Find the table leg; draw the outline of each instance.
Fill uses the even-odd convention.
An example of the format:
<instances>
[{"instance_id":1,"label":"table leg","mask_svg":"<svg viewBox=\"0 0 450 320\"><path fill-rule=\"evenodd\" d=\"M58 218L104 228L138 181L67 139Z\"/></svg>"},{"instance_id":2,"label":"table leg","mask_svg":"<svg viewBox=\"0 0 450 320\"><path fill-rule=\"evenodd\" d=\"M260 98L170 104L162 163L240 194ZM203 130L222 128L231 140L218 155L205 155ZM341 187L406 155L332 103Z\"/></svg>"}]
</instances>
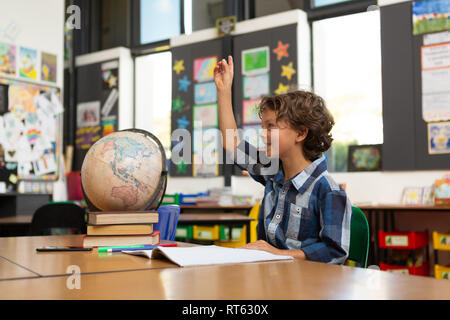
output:
<instances>
[{"instance_id":1,"label":"table leg","mask_svg":"<svg viewBox=\"0 0 450 320\"><path fill-rule=\"evenodd\" d=\"M246 233L247 243L249 243L251 239L250 234L250 221L248 222L246 222Z\"/></svg>"}]
</instances>

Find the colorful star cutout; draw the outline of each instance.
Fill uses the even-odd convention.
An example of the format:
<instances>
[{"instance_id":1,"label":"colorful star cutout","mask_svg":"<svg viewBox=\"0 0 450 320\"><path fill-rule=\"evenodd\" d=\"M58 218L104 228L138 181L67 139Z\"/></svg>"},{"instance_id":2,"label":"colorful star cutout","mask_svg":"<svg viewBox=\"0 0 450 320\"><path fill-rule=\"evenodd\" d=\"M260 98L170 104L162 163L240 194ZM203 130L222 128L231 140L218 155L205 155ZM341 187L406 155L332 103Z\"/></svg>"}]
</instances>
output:
<instances>
[{"instance_id":1,"label":"colorful star cutout","mask_svg":"<svg viewBox=\"0 0 450 320\"><path fill-rule=\"evenodd\" d=\"M277 59L278 61L282 59L284 57L289 57L287 50L289 48L290 44L287 43L283 45L281 41L278 41L278 47L274 49L273 48L273 53L277 54Z\"/></svg>"},{"instance_id":2,"label":"colorful star cutout","mask_svg":"<svg viewBox=\"0 0 450 320\"><path fill-rule=\"evenodd\" d=\"M184 103L185 102L180 99L180 96L177 96L177 98L173 100L172 105L173 110L176 111L181 111L182 106L183 108Z\"/></svg>"},{"instance_id":3,"label":"colorful star cutout","mask_svg":"<svg viewBox=\"0 0 450 320\"><path fill-rule=\"evenodd\" d=\"M180 74L181 71L185 70L184 65L184 60L182 59L180 60L175 60L175 65L174 63L173 70L178 74L176 75Z\"/></svg>"},{"instance_id":4,"label":"colorful star cutout","mask_svg":"<svg viewBox=\"0 0 450 320\"><path fill-rule=\"evenodd\" d=\"M190 87L191 81L188 80L186 74L184 77L178 80L178 84L179 84L178 90L182 91L187 92L189 85Z\"/></svg>"},{"instance_id":5,"label":"colorful star cutout","mask_svg":"<svg viewBox=\"0 0 450 320\"><path fill-rule=\"evenodd\" d=\"M288 92L289 87L287 84L286 86L281 83L279 83L278 87L275 91L274 90L275 94L279 95L284 94Z\"/></svg>"},{"instance_id":6,"label":"colorful star cutout","mask_svg":"<svg viewBox=\"0 0 450 320\"><path fill-rule=\"evenodd\" d=\"M177 168L176 174L177 173L186 173L186 165L182 158L180 162L176 164Z\"/></svg>"},{"instance_id":7,"label":"colorful star cutout","mask_svg":"<svg viewBox=\"0 0 450 320\"><path fill-rule=\"evenodd\" d=\"M184 115L182 118L178 119L177 120L178 125L178 129L187 129L185 128L189 125L189 121L186 120L186 116Z\"/></svg>"},{"instance_id":8,"label":"colorful star cutout","mask_svg":"<svg viewBox=\"0 0 450 320\"><path fill-rule=\"evenodd\" d=\"M293 62L291 62L287 65L282 65L282 70L281 77L285 76L288 80L291 80L292 75L296 73L295 69L293 67Z\"/></svg>"}]
</instances>

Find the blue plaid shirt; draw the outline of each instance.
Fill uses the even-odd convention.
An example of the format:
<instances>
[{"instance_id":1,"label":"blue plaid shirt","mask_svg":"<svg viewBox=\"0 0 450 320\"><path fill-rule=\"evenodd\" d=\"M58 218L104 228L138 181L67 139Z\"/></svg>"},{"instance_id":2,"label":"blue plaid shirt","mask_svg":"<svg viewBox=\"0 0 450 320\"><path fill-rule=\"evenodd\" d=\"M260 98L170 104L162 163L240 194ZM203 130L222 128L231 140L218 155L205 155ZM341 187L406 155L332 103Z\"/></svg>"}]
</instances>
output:
<instances>
[{"instance_id":1,"label":"blue plaid shirt","mask_svg":"<svg viewBox=\"0 0 450 320\"><path fill-rule=\"evenodd\" d=\"M344 190L336 183L327 171L327 159L322 155L294 177L285 181L280 161L270 169L262 164L261 155L265 156L264 152L257 152L255 147L245 140L241 140L233 155L235 164L243 170L247 170L252 178L265 186L264 198L262 202L258 220L258 238L263 240L280 249L301 249L305 254L308 260L337 264L343 264L348 256L350 240L350 224L352 212L352 205Z\"/></svg>"}]
</instances>

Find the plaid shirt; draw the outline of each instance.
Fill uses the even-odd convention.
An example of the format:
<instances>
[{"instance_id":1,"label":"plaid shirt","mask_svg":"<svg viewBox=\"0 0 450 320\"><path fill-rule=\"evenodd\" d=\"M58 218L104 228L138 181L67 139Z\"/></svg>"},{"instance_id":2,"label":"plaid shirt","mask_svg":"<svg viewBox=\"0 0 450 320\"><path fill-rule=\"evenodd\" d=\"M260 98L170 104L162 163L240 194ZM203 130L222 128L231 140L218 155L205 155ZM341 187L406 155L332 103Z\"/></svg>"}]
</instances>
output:
<instances>
[{"instance_id":1,"label":"plaid shirt","mask_svg":"<svg viewBox=\"0 0 450 320\"><path fill-rule=\"evenodd\" d=\"M235 164L243 170L247 170L252 178L265 186L264 197L262 202L258 220L258 238L263 240L280 249L301 249L309 260L337 264L343 264L348 256L350 240L350 224L352 213L352 205L344 190L334 181L327 171L327 159L323 156L319 157L301 172L294 177L285 181L280 161L270 169L262 164L261 156L266 156L264 152L258 151L245 140L241 140L233 155Z\"/></svg>"}]
</instances>

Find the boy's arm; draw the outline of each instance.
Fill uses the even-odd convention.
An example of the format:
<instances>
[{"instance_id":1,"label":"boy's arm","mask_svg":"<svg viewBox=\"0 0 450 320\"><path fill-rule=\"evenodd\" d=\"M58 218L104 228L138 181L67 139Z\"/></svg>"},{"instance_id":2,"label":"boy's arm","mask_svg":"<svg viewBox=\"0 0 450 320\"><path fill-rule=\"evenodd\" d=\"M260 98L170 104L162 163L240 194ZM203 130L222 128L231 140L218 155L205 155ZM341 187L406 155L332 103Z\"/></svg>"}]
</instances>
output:
<instances>
[{"instance_id":1,"label":"boy's arm","mask_svg":"<svg viewBox=\"0 0 450 320\"><path fill-rule=\"evenodd\" d=\"M214 72L214 80L216 85L218 102L219 116L219 125L222 135L224 148L232 155L239 143L239 138L237 132L237 127L232 107L232 91L231 93L234 69L233 59L230 55L228 58L228 64L225 59L223 59L217 63Z\"/></svg>"},{"instance_id":2,"label":"boy's arm","mask_svg":"<svg viewBox=\"0 0 450 320\"><path fill-rule=\"evenodd\" d=\"M302 248L308 260L324 262L335 264L340 264L344 263L349 254L350 236L350 224L352 213L352 209L350 201L344 191L339 191L335 190L326 193L321 199L319 204L320 212L320 220L321 224L320 239L321 241Z\"/></svg>"}]
</instances>

